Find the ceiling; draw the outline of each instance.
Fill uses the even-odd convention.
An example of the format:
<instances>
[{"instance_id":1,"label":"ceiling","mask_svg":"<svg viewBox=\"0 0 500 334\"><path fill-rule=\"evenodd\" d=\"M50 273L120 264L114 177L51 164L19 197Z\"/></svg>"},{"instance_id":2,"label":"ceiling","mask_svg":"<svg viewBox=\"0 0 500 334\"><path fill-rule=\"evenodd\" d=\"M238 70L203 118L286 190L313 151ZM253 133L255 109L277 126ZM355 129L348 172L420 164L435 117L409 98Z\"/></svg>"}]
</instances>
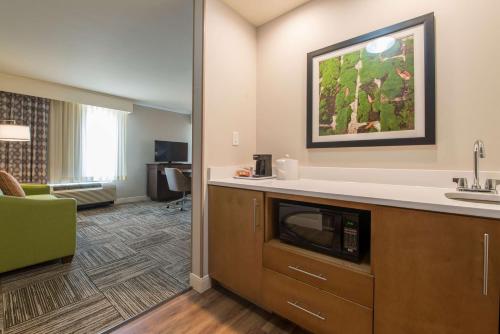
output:
<instances>
[{"instance_id":1,"label":"ceiling","mask_svg":"<svg viewBox=\"0 0 500 334\"><path fill-rule=\"evenodd\" d=\"M256 26L259 26L291 10L301 5L310 1L311 0L222 0L247 20Z\"/></svg>"},{"instance_id":2,"label":"ceiling","mask_svg":"<svg viewBox=\"0 0 500 334\"><path fill-rule=\"evenodd\" d=\"M139 104L182 113L191 113L192 71L192 1L180 0L91 0L79 1L57 0L1 0L0 5L0 72L48 81L132 99Z\"/></svg>"}]
</instances>

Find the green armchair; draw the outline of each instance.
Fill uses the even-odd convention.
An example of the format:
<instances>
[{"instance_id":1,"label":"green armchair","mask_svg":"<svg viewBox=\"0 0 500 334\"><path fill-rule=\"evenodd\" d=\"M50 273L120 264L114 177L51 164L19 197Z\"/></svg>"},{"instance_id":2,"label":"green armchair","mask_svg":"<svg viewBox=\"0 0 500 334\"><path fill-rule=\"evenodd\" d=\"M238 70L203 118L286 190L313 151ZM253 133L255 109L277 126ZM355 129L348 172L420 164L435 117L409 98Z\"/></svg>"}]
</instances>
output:
<instances>
[{"instance_id":1,"label":"green armchair","mask_svg":"<svg viewBox=\"0 0 500 334\"><path fill-rule=\"evenodd\" d=\"M24 184L22 186L27 196L25 198L6 196L0 193L0 273L59 258L65 261L70 261L75 252L76 244L76 201L72 199L58 199L50 194L50 187L46 185Z\"/></svg>"}]
</instances>

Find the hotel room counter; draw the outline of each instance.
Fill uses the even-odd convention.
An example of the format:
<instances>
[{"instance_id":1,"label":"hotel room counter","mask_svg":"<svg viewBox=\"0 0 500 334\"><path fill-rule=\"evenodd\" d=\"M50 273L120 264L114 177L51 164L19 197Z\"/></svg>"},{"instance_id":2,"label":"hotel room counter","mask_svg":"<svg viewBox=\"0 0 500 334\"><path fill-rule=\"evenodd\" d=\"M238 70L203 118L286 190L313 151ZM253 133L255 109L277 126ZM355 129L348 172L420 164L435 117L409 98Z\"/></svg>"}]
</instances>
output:
<instances>
[{"instance_id":1,"label":"hotel room counter","mask_svg":"<svg viewBox=\"0 0 500 334\"><path fill-rule=\"evenodd\" d=\"M490 218L500 219L500 204L490 204L449 199L445 195L445 193L454 192L454 188L446 188L400 185L322 180L315 179L283 180L270 179L264 180L252 180L229 178L221 178L208 181L209 185L229 187L260 191L331 199L387 206L422 210L456 214Z\"/></svg>"}]
</instances>

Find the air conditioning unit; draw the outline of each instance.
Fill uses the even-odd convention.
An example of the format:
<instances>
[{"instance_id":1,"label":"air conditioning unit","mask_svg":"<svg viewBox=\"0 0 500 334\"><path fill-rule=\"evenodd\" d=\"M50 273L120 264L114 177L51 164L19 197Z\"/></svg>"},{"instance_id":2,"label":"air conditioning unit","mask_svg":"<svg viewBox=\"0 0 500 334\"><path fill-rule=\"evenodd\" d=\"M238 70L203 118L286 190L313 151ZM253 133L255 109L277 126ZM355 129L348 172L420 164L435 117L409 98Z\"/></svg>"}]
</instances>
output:
<instances>
[{"instance_id":1,"label":"air conditioning unit","mask_svg":"<svg viewBox=\"0 0 500 334\"><path fill-rule=\"evenodd\" d=\"M102 205L113 204L116 199L116 185L112 183L98 183L93 182L89 183L79 183L65 184L51 185L51 191L53 195L59 198L72 198L76 200L78 208Z\"/></svg>"}]
</instances>

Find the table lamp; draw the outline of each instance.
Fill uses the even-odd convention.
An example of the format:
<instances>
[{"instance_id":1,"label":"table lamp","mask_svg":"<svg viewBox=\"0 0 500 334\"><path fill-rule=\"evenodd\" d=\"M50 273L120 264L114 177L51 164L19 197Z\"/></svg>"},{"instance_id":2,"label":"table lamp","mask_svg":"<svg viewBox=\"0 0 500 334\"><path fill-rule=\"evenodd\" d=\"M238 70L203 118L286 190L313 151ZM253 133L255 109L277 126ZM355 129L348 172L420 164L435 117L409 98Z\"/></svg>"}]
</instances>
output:
<instances>
[{"instance_id":1,"label":"table lamp","mask_svg":"<svg viewBox=\"0 0 500 334\"><path fill-rule=\"evenodd\" d=\"M7 120L3 121L0 121L0 141L19 142L23 142L30 141L31 138L30 133L30 127L25 125L17 125L14 120Z\"/></svg>"}]
</instances>

